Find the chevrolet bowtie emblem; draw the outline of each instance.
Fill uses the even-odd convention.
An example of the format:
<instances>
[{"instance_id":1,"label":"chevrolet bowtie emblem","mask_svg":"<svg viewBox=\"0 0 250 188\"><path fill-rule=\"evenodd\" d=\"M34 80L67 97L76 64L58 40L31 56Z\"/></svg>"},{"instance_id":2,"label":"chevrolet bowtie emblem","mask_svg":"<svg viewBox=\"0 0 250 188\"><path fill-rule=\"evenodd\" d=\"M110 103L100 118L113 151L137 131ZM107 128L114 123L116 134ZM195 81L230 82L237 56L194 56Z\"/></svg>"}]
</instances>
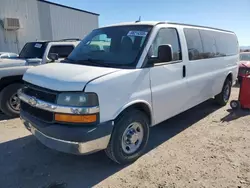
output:
<instances>
[{"instance_id":1,"label":"chevrolet bowtie emblem","mask_svg":"<svg viewBox=\"0 0 250 188\"><path fill-rule=\"evenodd\" d=\"M36 106L37 104L37 99L35 97L31 97L28 101L28 103L32 106Z\"/></svg>"}]
</instances>

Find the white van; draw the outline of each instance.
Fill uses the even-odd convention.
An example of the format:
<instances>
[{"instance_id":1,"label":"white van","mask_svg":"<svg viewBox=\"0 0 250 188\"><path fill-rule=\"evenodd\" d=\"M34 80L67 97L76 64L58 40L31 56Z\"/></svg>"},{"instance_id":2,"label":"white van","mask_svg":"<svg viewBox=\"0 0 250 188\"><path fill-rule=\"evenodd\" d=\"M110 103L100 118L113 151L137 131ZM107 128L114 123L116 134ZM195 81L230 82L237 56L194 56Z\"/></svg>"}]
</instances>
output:
<instances>
[{"instance_id":1,"label":"white van","mask_svg":"<svg viewBox=\"0 0 250 188\"><path fill-rule=\"evenodd\" d=\"M26 126L42 143L51 148L64 152L76 154L87 154L101 150L105 150L108 156L117 163L127 163L132 162L142 155L148 141L150 128L165 120L191 108L214 96L219 105L224 105L228 102L231 91L231 87L237 76L239 57L239 50L237 38L233 32L213 28L166 22L138 22L115 25L101 28L94 30L87 36L80 43L63 63L56 63L39 66L28 70L23 77L26 85L19 93L21 101L21 118Z\"/></svg>"}]
</instances>

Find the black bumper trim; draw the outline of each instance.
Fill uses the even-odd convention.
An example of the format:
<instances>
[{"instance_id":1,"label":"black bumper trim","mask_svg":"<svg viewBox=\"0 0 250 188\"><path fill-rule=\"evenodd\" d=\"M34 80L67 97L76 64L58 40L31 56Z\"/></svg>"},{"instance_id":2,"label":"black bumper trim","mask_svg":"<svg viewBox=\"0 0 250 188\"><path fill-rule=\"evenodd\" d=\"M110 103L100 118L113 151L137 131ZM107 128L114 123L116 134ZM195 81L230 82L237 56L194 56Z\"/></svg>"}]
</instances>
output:
<instances>
[{"instance_id":1,"label":"black bumper trim","mask_svg":"<svg viewBox=\"0 0 250 188\"><path fill-rule=\"evenodd\" d=\"M29 114L21 110L20 113L20 118L30 123L36 129L42 133L48 136L53 138L67 141L78 142L86 142L98 139L107 136L111 135L111 134L113 130L113 121L109 121L95 125L72 125L56 124L46 123L42 121L37 119ZM29 126L25 128L29 129Z\"/></svg>"}]
</instances>

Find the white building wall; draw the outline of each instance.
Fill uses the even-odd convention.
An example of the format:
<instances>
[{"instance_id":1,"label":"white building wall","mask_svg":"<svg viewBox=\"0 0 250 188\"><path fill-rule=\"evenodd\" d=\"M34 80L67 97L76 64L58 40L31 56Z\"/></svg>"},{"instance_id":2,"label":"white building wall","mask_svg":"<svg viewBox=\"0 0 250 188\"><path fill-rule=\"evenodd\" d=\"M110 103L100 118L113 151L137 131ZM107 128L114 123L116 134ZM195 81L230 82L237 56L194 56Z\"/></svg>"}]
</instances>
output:
<instances>
[{"instance_id":1,"label":"white building wall","mask_svg":"<svg viewBox=\"0 0 250 188\"><path fill-rule=\"evenodd\" d=\"M7 51L19 53L25 43L38 40L55 40L67 38L82 38L88 33L94 29L98 27L98 15L87 13L80 11L67 8L36 0L0 0L0 21L7 17L14 18L19 18L21 27L18 31L5 31L0 24L0 51Z\"/></svg>"},{"instance_id":2,"label":"white building wall","mask_svg":"<svg viewBox=\"0 0 250 188\"><path fill-rule=\"evenodd\" d=\"M40 38L40 28L38 20L37 1L35 0L0 0L0 20L1 20L7 17L14 18L19 18L21 27L19 30L15 31L5 31L1 25L0 27L0 51L6 51L19 52L23 46L27 41L33 41Z\"/></svg>"},{"instance_id":3,"label":"white building wall","mask_svg":"<svg viewBox=\"0 0 250 188\"><path fill-rule=\"evenodd\" d=\"M96 15L91 14L73 10L53 5L50 5L50 10L52 27L52 31L53 39L58 40L56 39L71 38L82 38L91 31L96 28L98 28L98 16Z\"/></svg>"}]
</instances>

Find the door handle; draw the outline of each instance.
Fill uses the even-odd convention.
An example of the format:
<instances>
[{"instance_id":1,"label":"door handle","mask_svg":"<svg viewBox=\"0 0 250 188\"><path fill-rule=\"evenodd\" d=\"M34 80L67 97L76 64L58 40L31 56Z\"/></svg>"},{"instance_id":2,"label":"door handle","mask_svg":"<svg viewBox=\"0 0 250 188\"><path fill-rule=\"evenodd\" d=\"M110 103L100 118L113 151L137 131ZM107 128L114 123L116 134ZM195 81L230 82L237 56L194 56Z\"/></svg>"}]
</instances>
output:
<instances>
[{"instance_id":1,"label":"door handle","mask_svg":"<svg viewBox=\"0 0 250 188\"><path fill-rule=\"evenodd\" d=\"M183 73L183 78L187 77L186 76L186 67L187 66L183 65L183 70L182 75Z\"/></svg>"}]
</instances>

